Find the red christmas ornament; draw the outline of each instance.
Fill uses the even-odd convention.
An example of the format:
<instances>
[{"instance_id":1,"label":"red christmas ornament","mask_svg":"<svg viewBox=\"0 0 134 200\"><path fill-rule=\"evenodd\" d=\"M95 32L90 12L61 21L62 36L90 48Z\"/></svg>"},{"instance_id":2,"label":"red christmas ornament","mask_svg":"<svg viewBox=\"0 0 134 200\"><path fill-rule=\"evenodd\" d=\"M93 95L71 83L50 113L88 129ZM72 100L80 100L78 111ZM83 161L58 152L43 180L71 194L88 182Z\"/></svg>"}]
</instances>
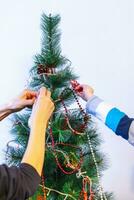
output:
<instances>
[{"instance_id":1,"label":"red christmas ornament","mask_svg":"<svg viewBox=\"0 0 134 200\"><path fill-rule=\"evenodd\" d=\"M37 200L45 200L43 196L39 195L37 196Z\"/></svg>"},{"instance_id":2,"label":"red christmas ornament","mask_svg":"<svg viewBox=\"0 0 134 200\"><path fill-rule=\"evenodd\" d=\"M70 82L73 88L76 92L82 92L83 91L83 87L81 86L80 85L76 80L71 80Z\"/></svg>"},{"instance_id":3,"label":"red christmas ornament","mask_svg":"<svg viewBox=\"0 0 134 200\"><path fill-rule=\"evenodd\" d=\"M87 192L83 191L84 200L89 200L87 199L88 197Z\"/></svg>"}]
</instances>

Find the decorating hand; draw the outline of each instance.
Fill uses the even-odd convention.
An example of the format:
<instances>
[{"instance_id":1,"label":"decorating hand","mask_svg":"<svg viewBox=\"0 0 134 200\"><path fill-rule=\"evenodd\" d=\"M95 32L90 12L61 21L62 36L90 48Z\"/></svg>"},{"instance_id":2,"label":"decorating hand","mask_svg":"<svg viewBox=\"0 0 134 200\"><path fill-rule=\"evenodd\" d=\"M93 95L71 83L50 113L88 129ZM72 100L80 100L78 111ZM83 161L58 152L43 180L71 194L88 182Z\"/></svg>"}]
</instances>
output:
<instances>
[{"instance_id":1,"label":"decorating hand","mask_svg":"<svg viewBox=\"0 0 134 200\"><path fill-rule=\"evenodd\" d=\"M88 101L91 96L93 96L94 92L94 90L91 86L84 84L79 84L75 87L74 88L77 93L83 100Z\"/></svg>"},{"instance_id":2,"label":"decorating hand","mask_svg":"<svg viewBox=\"0 0 134 200\"><path fill-rule=\"evenodd\" d=\"M26 89L27 90L25 90L16 98L11 101L8 105L8 107L11 111L12 112L17 112L21 110L26 107L32 107L33 103L34 105L35 99L36 99L38 94L37 92Z\"/></svg>"},{"instance_id":3,"label":"decorating hand","mask_svg":"<svg viewBox=\"0 0 134 200\"><path fill-rule=\"evenodd\" d=\"M45 122L49 122L48 121L54 109L54 104L51 99L51 92L49 91L44 87L42 87L39 92L39 94L33 106L32 113L28 123L29 123L29 127L33 126L32 125L41 124Z\"/></svg>"}]
</instances>

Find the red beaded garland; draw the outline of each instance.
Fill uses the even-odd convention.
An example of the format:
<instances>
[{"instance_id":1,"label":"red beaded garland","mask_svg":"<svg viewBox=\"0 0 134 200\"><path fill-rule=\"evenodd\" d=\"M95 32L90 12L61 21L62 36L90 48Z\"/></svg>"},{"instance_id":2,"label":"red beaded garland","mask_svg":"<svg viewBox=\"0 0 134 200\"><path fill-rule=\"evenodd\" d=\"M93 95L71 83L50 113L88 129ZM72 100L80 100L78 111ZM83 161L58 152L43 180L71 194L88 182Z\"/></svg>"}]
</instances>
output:
<instances>
[{"instance_id":1,"label":"red beaded garland","mask_svg":"<svg viewBox=\"0 0 134 200\"><path fill-rule=\"evenodd\" d=\"M75 130L76 129L73 129L73 133L75 134L79 134L77 135L81 134L78 132L82 131L81 132L87 127L87 125L89 117L85 112L80 104L76 95L76 93L74 89L66 88L66 90L65 88L63 92L62 92L60 96L61 102L64 108L65 112L65 119L67 124L69 121L68 115L68 111L63 99L62 98L62 97L65 91L66 92L68 90L69 90L73 93L74 99L75 99L82 114L84 119L84 123L85 124L81 125L80 130L80 131Z\"/></svg>"},{"instance_id":2,"label":"red beaded garland","mask_svg":"<svg viewBox=\"0 0 134 200\"><path fill-rule=\"evenodd\" d=\"M82 149L79 147L71 144L61 143L56 143L55 144L53 135L52 130L52 128L50 128L50 131L49 131L51 139L53 151L54 151L55 158L57 165L61 170L63 173L69 175L74 173L80 169L83 162L83 158ZM55 151L55 147L58 145L67 146L81 150L80 151L80 160L76 167L71 171L66 171L61 165L58 159L56 149ZM76 101L81 112L83 116L83 119L84 123L85 124L81 125L80 131L84 130L87 126L88 121L89 117L85 112L80 104L76 95L76 91L74 89L66 88L61 94L60 96L61 102L64 108L65 112L65 117L66 125L67 125L69 121L68 112L67 108L62 97L65 91L70 90L73 94L74 98ZM83 200L89 200L93 200L93 193L90 189L90 197L87 199L87 192L83 190L81 192L80 197L83 193ZM77 135L81 133L80 132L72 128L73 133ZM39 71L40 75L41 73L45 73L41 68ZM44 189L44 199L46 198L45 187ZM44 181L44 177L42 174L42 180L43 186L44 184L43 179Z\"/></svg>"},{"instance_id":3,"label":"red beaded garland","mask_svg":"<svg viewBox=\"0 0 134 200\"><path fill-rule=\"evenodd\" d=\"M45 178L42 170L41 180L42 182L42 186L43 196L40 195L36 198L39 200L46 200L46 196L45 185Z\"/></svg>"},{"instance_id":4,"label":"red beaded garland","mask_svg":"<svg viewBox=\"0 0 134 200\"><path fill-rule=\"evenodd\" d=\"M83 162L83 158L82 149L79 147L71 144L61 143L56 143L55 145L53 136L52 132L52 128L50 128L50 136L52 141L52 145L55 156L55 159L58 166L64 174L65 174L69 175L74 173L79 170ZM58 145L67 146L81 150L80 151L80 160L77 166L71 171L65 171L61 165L56 154L56 152L54 148Z\"/></svg>"}]
</instances>

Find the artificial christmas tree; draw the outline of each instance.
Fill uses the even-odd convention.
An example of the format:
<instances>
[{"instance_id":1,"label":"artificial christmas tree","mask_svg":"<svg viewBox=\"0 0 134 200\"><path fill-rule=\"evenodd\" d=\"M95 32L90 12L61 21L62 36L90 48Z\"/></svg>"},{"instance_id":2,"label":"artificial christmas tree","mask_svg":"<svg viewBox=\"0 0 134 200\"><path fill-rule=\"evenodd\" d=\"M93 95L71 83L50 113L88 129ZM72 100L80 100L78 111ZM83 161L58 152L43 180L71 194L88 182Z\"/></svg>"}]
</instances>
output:
<instances>
[{"instance_id":1,"label":"artificial christmas tree","mask_svg":"<svg viewBox=\"0 0 134 200\"><path fill-rule=\"evenodd\" d=\"M29 199L36 200L34 199L59 200L100 200L113 199L112 194L104 193L101 186L100 181L101 172L106 168L104 155L100 153L99 149L101 141L96 131L93 127L93 124L90 118L85 112L81 106L76 92L73 87L77 82L71 80L77 80L77 76L73 72L71 66L71 62L65 57L61 55L60 42L60 33L59 29L60 15L52 16L43 14L41 26L42 30L42 34L41 53L35 56L34 65L30 71L30 79L27 87L33 90L37 90L42 86L47 87L51 92L53 101L55 105L55 110L49 122L47 130L45 160L42 175L42 181L35 195ZM11 132L14 136L14 140L8 143L6 157L9 165L18 165L21 160L26 148L30 132L30 128L28 122L31 113L31 109L25 109L25 112L14 114L12 117L12 122L13 124ZM69 106L75 102L76 102L77 107L71 107Z\"/></svg>"}]
</instances>

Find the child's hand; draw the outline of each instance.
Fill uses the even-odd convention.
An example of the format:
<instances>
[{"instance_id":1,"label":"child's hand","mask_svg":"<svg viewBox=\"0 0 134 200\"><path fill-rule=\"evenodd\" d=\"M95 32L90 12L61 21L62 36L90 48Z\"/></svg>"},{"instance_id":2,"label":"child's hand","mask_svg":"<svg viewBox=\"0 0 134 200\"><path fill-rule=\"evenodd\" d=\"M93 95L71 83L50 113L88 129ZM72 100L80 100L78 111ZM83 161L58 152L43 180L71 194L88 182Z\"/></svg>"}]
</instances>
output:
<instances>
[{"instance_id":1,"label":"child's hand","mask_svg":"<svg viewBox=\"0 0 134 200\"><path fill-rule=\"evenodd\" d=\"M74 88L77 93L83 100L88 101L91 96L93 96L94 92L93 88L88 85L82 84L80 84L75 87Z\"/></svg>"}]
</instances>

